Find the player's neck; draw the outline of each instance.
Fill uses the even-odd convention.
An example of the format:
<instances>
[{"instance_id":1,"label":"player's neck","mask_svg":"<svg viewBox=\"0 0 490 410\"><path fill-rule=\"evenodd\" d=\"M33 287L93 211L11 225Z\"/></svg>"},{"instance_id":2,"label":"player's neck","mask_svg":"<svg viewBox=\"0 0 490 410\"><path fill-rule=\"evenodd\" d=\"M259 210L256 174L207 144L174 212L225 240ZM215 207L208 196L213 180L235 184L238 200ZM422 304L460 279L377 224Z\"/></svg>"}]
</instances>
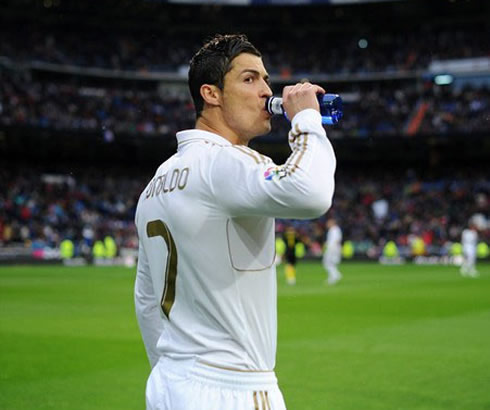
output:
<instances>
[{"instance_id":1,"label":"player's neck","mask_svg":"<svg viewBox=\"0 0 490 410\"><path fill-rule=\"evenodd\" d=\"M243 145L247 146L249 142L240 138L231 128L226 125L226 123L219 118L215 118L217 114L206 112L199 117L196 122L195 128L213 133L219 135L227 140L234 145Z\"/></svg>"}]
</instances>

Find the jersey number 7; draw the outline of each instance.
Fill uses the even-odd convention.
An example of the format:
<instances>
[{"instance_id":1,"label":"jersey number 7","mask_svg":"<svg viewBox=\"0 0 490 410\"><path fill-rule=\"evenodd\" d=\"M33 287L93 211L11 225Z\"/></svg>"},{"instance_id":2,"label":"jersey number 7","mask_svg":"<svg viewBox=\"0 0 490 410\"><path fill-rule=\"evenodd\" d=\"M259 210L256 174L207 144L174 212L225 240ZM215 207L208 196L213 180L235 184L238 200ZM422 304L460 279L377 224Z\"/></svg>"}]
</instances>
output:
<instances>
[{"instance_id":1,"label":"jersey number 7","mask_svg":"<svg viewBox=\"0 0 490 410\"><path fill-rule=\"evenodd\" d=\"M166 244L168 252L166 267L164 275L165 280L163 292L160 304L163 312L169 320L169 314L175 299L175 293L177 270L177 252L174 240L167 225L162 220L154 220L147 223L147 234L149 238L156 237L162 237Z\"/></svg>"}]
</instances>

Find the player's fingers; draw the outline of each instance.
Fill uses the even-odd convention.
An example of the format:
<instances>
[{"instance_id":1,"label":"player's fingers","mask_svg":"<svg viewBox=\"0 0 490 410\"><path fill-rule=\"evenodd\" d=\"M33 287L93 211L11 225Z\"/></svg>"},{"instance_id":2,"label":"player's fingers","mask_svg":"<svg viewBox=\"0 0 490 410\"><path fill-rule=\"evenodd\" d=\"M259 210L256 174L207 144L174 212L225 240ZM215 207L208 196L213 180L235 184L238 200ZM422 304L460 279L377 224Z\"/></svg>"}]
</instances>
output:
<instances>
[{"instance_id":1,"label":"player's fingers","mask_svg":"<svg viewBox=\"0 0 490 410\"><path fill-rule=\"evenodd\" d=\"M297 84L290 86L286 86L283 90L283 99L287 100L288 99L292 96L305 94L311 87L311 83L297 83Z\"/></svg>"},{"instance_id":2,"label":"player's fingers","mask_svg":"<svg viewBox=\"0 0 490 410\"><path fill-rule=\"evenodd\" d=\"M324 94L325 90L321 87L315 84L307 82L302 83L298 83L292 86L286 86L283 90L283 105L289 117L293 118L296 113L308 108L312 108L319 111L319 103L316 97L317 94Z\"/></svg>"},{"instance_id":3,"label":"player's fingers","mask_svg":"<svg viewBox=\"0 0 490 410\"><path fill-rule=\"evenodd\" d=\"M283 100L286 100L289 96L294 87L295 86L287 86L283 88L282 96Z\"/></svg>"},{"instance_id":4,"label":"player's fingers","mask_svg":"<svg viewBox=\"0 0 490 410\"><path fill-rule=\"evenodd\" d=\"M303 85L303 83L297 83L294 85L284 87L283 92L283 98L284 98L292 94L297 94L301 89Z\"/></svg>"},{"instance_id":5,"label":"player's fingers","mask_svg":"<svg viewBox=\"0 0 490 410\"><path fill-rule=\"evenodd\" d=\"M299 84L303 87L300 88L300 90L305 92L309 92L313 91L316 94L325 94L326 92L324 88L318 85L309 83L310 82L306 82L306 83Z\"/></svg>"},{"instance_id":6,"label":"player's fingers","mask_svg":"<svg viewBox=\"0 0 490 410\"><path fill-rule=\"evenodd\" d=\"M318 85L312 85L316 88L315 89L316 94L325 94L326 92L326 90L322 87Z\"/></svg>"},{"instance_id":7,"label":"player's fingers","mask_svg":"<svg viewBox=\"0 0 490 410\"><path fill-rule=\"evenodd\" d=\"M293 86L288 86L284 88L283 99L291 95L304 95L313 92L316 94L325 94L326 92L324 88L318 85L307 82L301 82L303 83L298 83Z\"/></svg>"}]
</instances>

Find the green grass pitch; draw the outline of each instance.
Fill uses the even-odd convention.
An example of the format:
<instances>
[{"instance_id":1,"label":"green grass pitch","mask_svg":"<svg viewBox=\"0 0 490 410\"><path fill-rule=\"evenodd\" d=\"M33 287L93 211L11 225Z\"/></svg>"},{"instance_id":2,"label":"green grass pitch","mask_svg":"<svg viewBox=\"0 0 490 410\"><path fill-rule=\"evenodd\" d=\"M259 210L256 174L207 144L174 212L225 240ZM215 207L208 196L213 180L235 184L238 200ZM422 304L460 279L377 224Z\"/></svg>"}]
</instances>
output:
<instances>
[{"instance_id":1,"label":"green grass pitch","mask_svg":"<svg viewBox=\"0 0 490 410\"><path fill-rule=\"evenodd\" d=\"M480 277L476 279L461 278L456 267L440 266L385 266L357 263L341 264L344 280L332 287L324 285L325 274L319 263L299 263L297 286L285 286L282 268L278 269L279 340L276 370L289 410L381 410L385 409L448 410L490 410L490 265L479 264ZM71 410L135 410L144 408L144 388L149 369L134 315L133 300L134 269L107 267L18 266L0 268L0 410L64 409Z\"/></svg>"}]
</instances>

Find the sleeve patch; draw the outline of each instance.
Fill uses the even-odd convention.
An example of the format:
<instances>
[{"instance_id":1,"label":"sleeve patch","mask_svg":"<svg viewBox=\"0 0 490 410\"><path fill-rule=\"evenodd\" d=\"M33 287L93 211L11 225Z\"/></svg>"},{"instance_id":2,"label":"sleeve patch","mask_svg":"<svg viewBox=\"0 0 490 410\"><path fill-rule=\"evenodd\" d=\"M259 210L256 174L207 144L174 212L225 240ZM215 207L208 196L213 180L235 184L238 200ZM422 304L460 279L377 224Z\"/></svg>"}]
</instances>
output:
<instances>
[{"instance_id":1,"label":"sleeve patch","mask_svg":"<svg viewBox=\"0 0 490 410\"><path fill-rule=\"evenodd\" d=\"M275 180L279 180L285 177L287 174L286 170L282 167L276 166L274 167L269 167L264 173L264 179L267 181Z\"/></svg>"}]
</instances>

